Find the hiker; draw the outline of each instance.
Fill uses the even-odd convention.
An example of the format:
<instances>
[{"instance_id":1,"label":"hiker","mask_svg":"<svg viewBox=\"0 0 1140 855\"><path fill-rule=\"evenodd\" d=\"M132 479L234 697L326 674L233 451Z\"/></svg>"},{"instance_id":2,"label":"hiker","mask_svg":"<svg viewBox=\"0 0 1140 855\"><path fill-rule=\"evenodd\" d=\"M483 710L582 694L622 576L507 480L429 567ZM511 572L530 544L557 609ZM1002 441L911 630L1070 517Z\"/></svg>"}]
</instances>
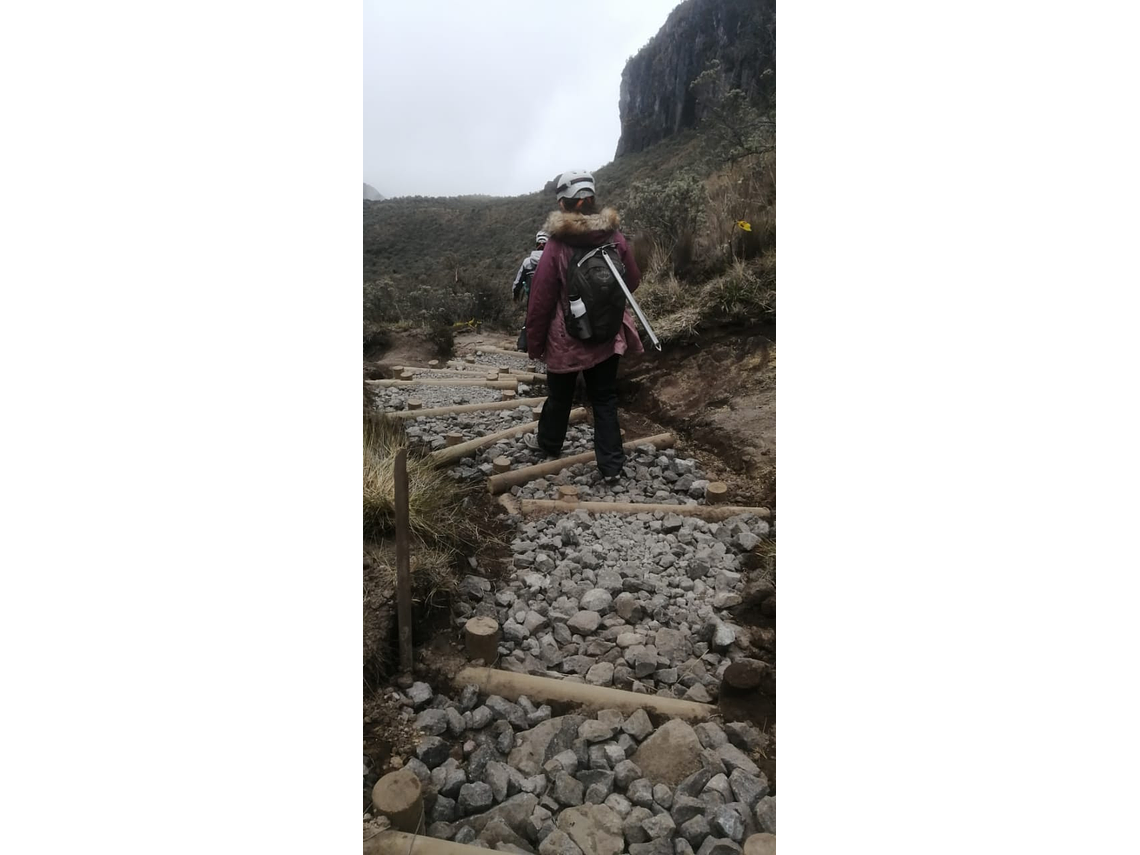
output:
<instances>
[{"instance_id":1,"label":"hiker","mask_svg":"<svg viewBox=\"0 0 1140 855\"><path fill-rule=\"evenodd\" d=\"M613 208L596 209L594 176L584 171L568 171L556 180L556 198L560 209L550 214L544 227L550 236L533 278L526 322L529 358L546 362L548 395L542 411L536 435L528 434L523 441L531 448L554 458L560 455L566 434L578 372L582 373L593 412L595 453L598 467L607 484L619 482L625 461L617 409L616 377L620 355L644 352L622 293L600 253L589 254L591 249L614 244L608 253L631 292L637 288L641 275L626 238L619 230L618 214ZM588 312L583 305L592 298L595 302Z\"/></svg>"},{"instance_id":2,"label":"hiker","mask_svg":"<svg viewBox=\"0 0 1140 855\"><path fill-rule=\"evenodd\" d=\"M512 291L513 301L518 302L521 296L526 296L529 305L529 297L531 282L535 271L541 258L543 249L549 237L547 231L541 230L535 236L535 248L522 262L514 280ZM526 328L524 324L516 344L518 350L523 352L527 351L526 336Z\"/></svg>"}]
</instances>

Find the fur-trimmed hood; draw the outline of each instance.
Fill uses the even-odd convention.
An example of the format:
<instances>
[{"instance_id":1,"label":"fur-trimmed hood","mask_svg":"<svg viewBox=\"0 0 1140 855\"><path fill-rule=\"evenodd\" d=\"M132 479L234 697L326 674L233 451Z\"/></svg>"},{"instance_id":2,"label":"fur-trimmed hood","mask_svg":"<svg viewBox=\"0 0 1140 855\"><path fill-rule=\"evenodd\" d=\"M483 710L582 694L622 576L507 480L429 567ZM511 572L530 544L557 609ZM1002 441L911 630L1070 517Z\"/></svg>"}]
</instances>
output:
<instances>
[{"instance_id":1,"label":"fur-trimmed hood","mask_svg":"<svg viewBox=\"0 0 1140 855\"><path fill-rule=\"evenodd\" d=\"M572 245L595 245L606 242L610 235L619 228L620 222L616 209L607 207L596 213L587 215L573 212L554 211L547 218L544 228L552 237Z\"/></svg>"}]
</instances>

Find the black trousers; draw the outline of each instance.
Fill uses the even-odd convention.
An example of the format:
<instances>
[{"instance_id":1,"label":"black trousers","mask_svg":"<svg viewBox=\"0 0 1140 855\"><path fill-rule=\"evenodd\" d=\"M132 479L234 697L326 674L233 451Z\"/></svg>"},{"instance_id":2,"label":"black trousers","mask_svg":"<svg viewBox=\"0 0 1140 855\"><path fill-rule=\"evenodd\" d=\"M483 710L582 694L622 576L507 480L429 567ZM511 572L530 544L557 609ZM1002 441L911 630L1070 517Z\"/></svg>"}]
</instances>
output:
<instances>
[{"instance_id":1,"label":"black trousers","mask_svg":"<svg viewBox=\"0 0 1140 855\"><path fill-rule=\"evenodd\" d=\"M603 362L582 372L594 417L594 441L597 464L603 476L620 475L625 461L618 419L616 381L619 356L615 354ZM542 408L537 434L538 445L552 457L560 454L566 436L578 372L561 374L547 373L548 397Z\"/></svg>"}]
</instances>

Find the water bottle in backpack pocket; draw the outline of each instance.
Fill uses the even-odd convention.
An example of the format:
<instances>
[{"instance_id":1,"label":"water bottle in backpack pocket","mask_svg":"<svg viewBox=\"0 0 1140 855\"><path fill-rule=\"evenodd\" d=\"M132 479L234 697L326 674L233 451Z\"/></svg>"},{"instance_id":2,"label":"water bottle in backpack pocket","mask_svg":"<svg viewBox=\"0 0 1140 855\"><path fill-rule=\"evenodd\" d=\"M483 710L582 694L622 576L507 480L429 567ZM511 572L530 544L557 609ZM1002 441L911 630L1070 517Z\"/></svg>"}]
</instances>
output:
<instances>
[{"instance_id":1,"label":"water bottle in backpack pocket","mask_svg":"<svg viewBox=\"0 0 1140 855\"><path fill-rule=\"evenodd\" d=\"M569 303L569 312L566 316L567 331L572 337L584 340L591 339L592 331L585 304L579 296L571 295Z\"/></svg>"}]
</instances>

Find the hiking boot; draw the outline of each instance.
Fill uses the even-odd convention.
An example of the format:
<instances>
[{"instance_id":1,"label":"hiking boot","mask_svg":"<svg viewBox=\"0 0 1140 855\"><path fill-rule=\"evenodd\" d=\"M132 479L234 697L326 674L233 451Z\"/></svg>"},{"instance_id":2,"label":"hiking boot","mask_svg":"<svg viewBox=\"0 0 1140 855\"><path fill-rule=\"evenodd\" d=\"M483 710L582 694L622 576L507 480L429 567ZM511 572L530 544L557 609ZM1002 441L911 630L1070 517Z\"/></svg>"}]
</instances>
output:
<instances>
[{"instance_id":1,"label":"hiking boot","mask_svg":"<svg viewBox=\"0 0 1140 855\"><path fill-rule=\"evenodd\" d=\"M524 436L524 445L529 449L545 456L553 458L559 457L561 453L553 453L544 448L539 443L536 433L529 433Z\"/></svg>"},{"instance_id":2,"label":"hiking boot","mask_svg":"<svg viewBox=\"0 0 1140 855\"><path fill-rule=\"evenodd\" d=\"M603 476L605 484L612 486L620 483L621 478L621 474L612 474L614 475Z\"/></svg>"}]
</instances>

